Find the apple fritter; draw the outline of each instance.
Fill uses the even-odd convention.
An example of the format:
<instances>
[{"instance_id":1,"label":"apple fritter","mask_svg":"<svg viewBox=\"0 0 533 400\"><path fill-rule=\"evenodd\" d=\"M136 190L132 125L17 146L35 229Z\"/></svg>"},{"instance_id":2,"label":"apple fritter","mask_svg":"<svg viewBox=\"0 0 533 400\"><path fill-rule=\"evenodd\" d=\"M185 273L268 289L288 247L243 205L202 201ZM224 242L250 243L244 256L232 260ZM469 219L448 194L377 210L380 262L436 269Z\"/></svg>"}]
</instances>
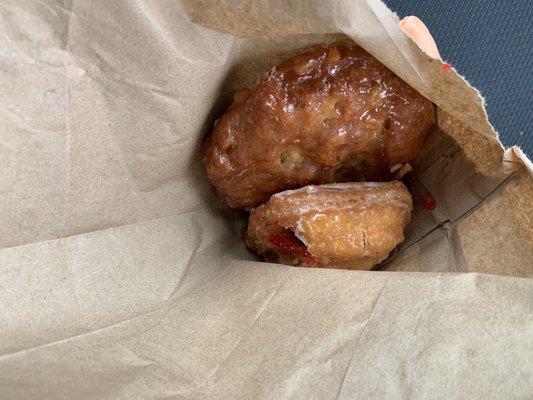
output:
<instances>
[{"instance_id":1,"label":"apple fritter","mask_svg":"<svg viewBox=\"0 0 533 400\"><path fill-rule=\"evenodd\" d=\"M231 208L251 209L268 200L273 193L306 185L338 182L392 180L394 171L417 156L434 124L433 104L413 89L368 53L358 46L337 45L312 51L292 58L264 73L258 85L251 90L235 93L234 102L225 114L219 118L213 131L202 143L203 160L210 180L215 187L221 201Z\"/></svg>"}]
</instances>

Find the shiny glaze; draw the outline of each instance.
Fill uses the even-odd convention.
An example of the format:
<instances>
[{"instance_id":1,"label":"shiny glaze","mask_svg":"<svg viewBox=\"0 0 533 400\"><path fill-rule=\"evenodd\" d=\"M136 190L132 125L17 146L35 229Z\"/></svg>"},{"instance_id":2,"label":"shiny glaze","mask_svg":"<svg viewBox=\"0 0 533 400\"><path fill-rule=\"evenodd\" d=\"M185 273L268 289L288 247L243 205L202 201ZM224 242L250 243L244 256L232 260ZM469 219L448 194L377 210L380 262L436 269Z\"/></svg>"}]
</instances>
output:
<instances>
[{"instance_id":1,"label":"shiny glaze","mask_svg":"<svg viewBox=\"0 0 533 400\"><path fill-rule=\"evenodd\" d=\"M393 248L404 239L403 230L409 220L412 209L411 195L402 183L395 181L376 183L344 183L315 186L307 186L300 189L284 191L275 195L265 204L251 211L249 223L245 238L248 246L268 260L286 264L319 267L359 269L370 269L385 259Z\"/></svg>"},{"instance_id":2,"label":"shiny glaze","mask_svg":"<svg viewBox=\"0 0 533 400\"><path fill-rule=\"evenodd\" d=\"M280 191L310 184L353 181L382 181L392 179L391 168L414 159L420 151L426 137L434 124L433 104L409 86L361 48L354 45L322 48L295 57L264 73L255 89L236 93L233 105L218 121L212 133L203 142L203 159L209 178L217 190L220 199L231 208L251 209L268 200L271 195Z\"/></svg>"}]
</instances>

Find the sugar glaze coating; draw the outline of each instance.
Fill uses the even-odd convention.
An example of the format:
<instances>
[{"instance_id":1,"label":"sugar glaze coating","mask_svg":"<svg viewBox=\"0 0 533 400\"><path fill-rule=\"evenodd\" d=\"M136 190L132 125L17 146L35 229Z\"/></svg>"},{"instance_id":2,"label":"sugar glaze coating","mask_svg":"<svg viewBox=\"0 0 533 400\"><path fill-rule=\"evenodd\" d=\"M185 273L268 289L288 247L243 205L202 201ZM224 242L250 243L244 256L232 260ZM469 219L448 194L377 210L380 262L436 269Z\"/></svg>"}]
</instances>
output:
<instances>
[{"instance_id":1,"label":"sugar glaze coating","mask_svg":"<svg viewBox=\"0 0 533 400\"><path fill-rule=\"evenodd\" d=\"M289 190L273 195L269 201L251 212L245 239L248 246L269 261L301 266L358 269L370 269L386 259L392 249L404 239L403 231L409 220L412 209L412 199L410 193L400 181L374 183L341 183L316 186L308 186L295 190Z\"/></svg>"},{"instance_id":2,"label":"sugar glaze coating","mask_svg":"<svg viewBox=\"0 0 533 400\"><path fill-rule=\"evenodd\" d=\"M402 164L413 160L420 151L427 136L434 124L433 104L413 89L359 46L338 45L327 48L319 48L288 60L264 73L256 87L249 91L236 92L233 105L218 121L213 131L202 143L203 160L210 180L216 188L220 200L231 208L251 209L268 200L273 193L310 184L358 181L384 181L393 179L393 172Z\"/></svg>"}]
</instances>

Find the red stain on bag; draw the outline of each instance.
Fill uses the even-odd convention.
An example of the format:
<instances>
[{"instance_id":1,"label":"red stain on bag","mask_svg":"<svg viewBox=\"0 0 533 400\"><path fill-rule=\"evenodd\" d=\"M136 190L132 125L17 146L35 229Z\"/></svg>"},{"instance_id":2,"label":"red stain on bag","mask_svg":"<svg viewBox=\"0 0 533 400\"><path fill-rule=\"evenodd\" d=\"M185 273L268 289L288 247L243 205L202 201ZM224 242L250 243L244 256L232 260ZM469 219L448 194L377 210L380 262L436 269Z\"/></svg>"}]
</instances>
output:
<instances>
[{"instance_id":1,"label":"red stain on bag","mask_svg":"<svg viewBox=\"0 0 533 400\"><path fill-rule=\"evenodd\" d=\"M435 209L437 205L436 202L432 196L428 192L424 197L422 197L420 201L421 207L425 210L431 211Z\"/></svg>"},{"instance_id":2,"label":"red stain on bag","mask_svg":"<svg viewBox=\"0 0 533 400\"><path fill-rule=\"evenodd\" d=\"M451 70L452 66L448 63L444 63L444 65L443 63L441 67L442 69L442 70L447 72Z\"/></svg>"}]
</instances>

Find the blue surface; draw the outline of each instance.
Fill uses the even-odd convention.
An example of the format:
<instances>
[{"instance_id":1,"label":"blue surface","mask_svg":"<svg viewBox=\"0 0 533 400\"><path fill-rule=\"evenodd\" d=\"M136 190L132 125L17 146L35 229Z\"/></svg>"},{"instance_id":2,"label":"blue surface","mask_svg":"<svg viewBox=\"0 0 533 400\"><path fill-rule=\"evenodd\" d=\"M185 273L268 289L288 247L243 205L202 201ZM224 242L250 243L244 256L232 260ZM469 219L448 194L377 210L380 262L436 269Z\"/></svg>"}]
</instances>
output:
<instances>
[{"instance_id":1,"label":"blue surface","mask_svg":"<svg viewBox=\"0 0 533 400\"><path fill-rule=\"evenodd\" d=\"M409 15L415 15L424 21L432 33L438 45L442 57L456 68L485 97L490 121L498 132L501 140L506 146L517 144L532 158L533 152L533 133L531 129L533 118L533 65L533 0L464 0L460 1L434 0L384 0L386 4L402 18Z\"/></svg>"}]
</instances>

